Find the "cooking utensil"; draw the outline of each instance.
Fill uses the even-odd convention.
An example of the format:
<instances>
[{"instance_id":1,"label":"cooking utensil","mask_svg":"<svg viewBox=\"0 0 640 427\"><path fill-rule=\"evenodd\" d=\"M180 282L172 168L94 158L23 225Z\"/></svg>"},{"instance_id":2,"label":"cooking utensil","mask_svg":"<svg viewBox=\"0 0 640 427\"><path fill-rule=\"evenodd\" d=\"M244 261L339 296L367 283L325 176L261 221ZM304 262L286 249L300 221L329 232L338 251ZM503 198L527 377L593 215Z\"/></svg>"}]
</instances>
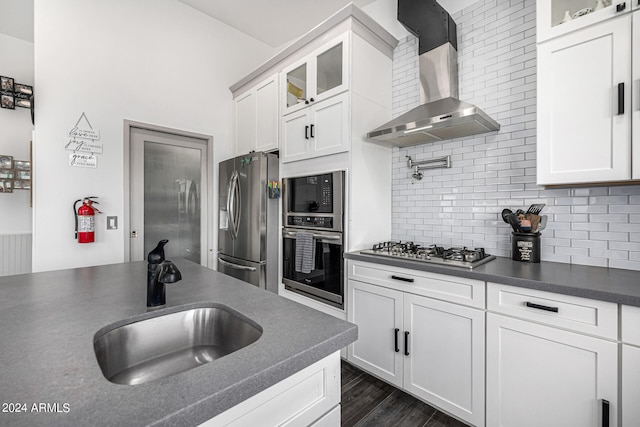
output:
<instances>
[{"instance_id":1,"label":"cooking utensil","mask_svg":"<svg viewBox=\"0 0 640 427\"><path fill-rule=\"evenodd\" d=\"M526 213L537 214L539 214L542 210L544 208L545 204L532 204L529 208Z\"/></svg>"},{"instance_id":2,"label":"cooking utensil","mask_svg":"<svg viewBox=\"0 0 640 427\"><path fill-rule=\"evenodd\" d=\"M503 209L501 213L501 216L502 218L505 223L509 223L508 216L514 213L509 209Z\"/></svg>"},{"instance_id":3,"label":"cooking utensil","mask_svg":"<svg viewBox=\"0 0 640 427\"><path fill-rule=\"evenodd\" d=\"M527 214L527 218L530 220L531 224L531 232L533 233L537 232L540 222L540 216L535 214Z\"/></svg>"},{"instance_id":4,"label":"cooking utensil","mask_svg":"<svg viewBox=\"0 0 640 427\"><path fill-rule=\"evenodd\" d=\"M518 218L515 214L516 213L511 212L507 217L509 224L511 225L514 232L521 232L521 230Z\"/></svg>"},{"instance_id":5,"label":"cooking utensil","mask_svg":"<svg viewBox=\"0 0 640 427\"><path fill-rule=\"evenodd\" d=\"M547 220L547 215L544 215L540 216L540 223L538 228L537 231L541 231L545 229L546 228Z\"/></svg>"}]
</instances>

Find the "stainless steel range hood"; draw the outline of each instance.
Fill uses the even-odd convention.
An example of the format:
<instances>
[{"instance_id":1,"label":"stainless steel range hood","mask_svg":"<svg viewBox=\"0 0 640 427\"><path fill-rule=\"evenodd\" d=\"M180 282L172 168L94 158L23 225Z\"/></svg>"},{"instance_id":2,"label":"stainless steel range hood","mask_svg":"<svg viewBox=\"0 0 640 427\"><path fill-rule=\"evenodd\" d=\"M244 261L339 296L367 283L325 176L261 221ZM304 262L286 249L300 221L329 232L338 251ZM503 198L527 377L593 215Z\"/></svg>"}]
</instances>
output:
<instances>
[{"instance_id":1,"label":"stainless steel range hood","mask_svg":"<svg viewBox=\"0 0 640 427\"><path fill-rule=\"evenodd\" d=\"M414 0L398 0L398 19L405 27L419 38L420 100L421 105L366 134L368 138L374 141L385 141L398 146L407 146L456 138L500 130L500 125L483 111L477 107L458 99L457 49L456 24L449 15L436 1Z\"/></svg>"}]
</instances>

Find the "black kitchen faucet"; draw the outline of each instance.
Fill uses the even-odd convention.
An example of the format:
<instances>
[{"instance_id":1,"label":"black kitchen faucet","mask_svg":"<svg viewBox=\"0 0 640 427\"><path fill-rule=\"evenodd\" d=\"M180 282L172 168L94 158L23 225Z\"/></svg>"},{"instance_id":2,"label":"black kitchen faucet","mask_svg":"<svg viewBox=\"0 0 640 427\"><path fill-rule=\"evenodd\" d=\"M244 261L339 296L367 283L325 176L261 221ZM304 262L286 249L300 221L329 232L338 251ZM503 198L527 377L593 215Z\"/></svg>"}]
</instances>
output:
<instances>
[{"instance_id":1,"label":"black kitchen faucet","mask_svg":"<svg viewBox=\"0 0 640 427\"><path fill-rule=\"evenodd\" d=\"M164 247L169 241L164 239L159 241L156 247L149 253L147 258L148 262L147 287L147 307L153 308L162 306L166 304L165 283L174 283L182 279L181 274L176 265L169 260L165 260Z\"/></svg>"}]
</instances>

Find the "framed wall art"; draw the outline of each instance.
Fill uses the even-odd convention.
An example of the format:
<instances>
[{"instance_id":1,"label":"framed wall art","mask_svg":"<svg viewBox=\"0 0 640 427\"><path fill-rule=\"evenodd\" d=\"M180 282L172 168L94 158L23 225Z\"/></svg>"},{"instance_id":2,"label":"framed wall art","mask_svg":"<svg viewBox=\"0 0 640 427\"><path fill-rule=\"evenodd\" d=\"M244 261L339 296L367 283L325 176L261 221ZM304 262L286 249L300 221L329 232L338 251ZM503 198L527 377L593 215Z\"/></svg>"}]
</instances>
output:
<instances>
[{"instance_id":1,"label":"framed wall art","mask_svg":"<svg viewBox=\"0 0 640 427\"><path fill-rule=\"evenodd\" d=\"M2 76L0 76L0 107L7 109L15 109L15 92L14 94L15 87L15 83L13 78Z\"/></svg>"},{"instance_id":2,"label":"framed wall art","mask_svg":"<svg viewBox=\"0 0 640 427\"><path fill-rule=\"evenodd\" d=\"M12 169L13 167L13 157L11 156L4 155L0 155L0 169Z\"/></svg>"},{"instance_id":3,"label":"framed wall art","mask_svg":"<svg viewBox=\"0 0 640 427\"><path fill-rule=\"evenodd\" d=\"M6 180L0 179L0 193L12 193L13 191L13 180Z\"/></svg>"},{"instance_id":4,"label":"framed wall art","mask_svg":"<svg viewBox=\"0 0 640 427\"><path fill-rule=\"evenodd\" d=\"M14 105L18 107L27 108L31 108L31 97L33 94L33 90L32 86L27 85L18 83L14 83Z\"/></svg>"},{"instance_id":5,"label":"framed wall art","mask_svg":"<svg viewBox=\"0 0 640 427\"><path fill-rule=\"evenodd\" d=\"M1 76L0 77L0 91L3 92L14 92L14 79L9 77Z\"/></svg>"}]
</instances>

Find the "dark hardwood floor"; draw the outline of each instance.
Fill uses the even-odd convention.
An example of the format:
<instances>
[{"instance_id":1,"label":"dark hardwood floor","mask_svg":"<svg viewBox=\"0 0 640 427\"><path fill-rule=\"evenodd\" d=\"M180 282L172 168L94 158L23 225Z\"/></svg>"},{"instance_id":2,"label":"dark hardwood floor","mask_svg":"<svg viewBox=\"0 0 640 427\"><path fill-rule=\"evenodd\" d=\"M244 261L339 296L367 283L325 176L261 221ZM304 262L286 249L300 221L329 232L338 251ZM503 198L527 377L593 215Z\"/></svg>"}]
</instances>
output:
<instances>
[{"instance_id":1,"label":"dark hardwood floor","mask_svg":"<svg viewBox=\"0 0 640 427\"><path fill-rule=\"evenodd\" d=\"M466 425L457 420L452 418L404 392L360 370L347 362L342 361L341 371L342 403L341 410L342 426L383 426L406 427L466 427Z\"/></svg>"}]
</instances>

